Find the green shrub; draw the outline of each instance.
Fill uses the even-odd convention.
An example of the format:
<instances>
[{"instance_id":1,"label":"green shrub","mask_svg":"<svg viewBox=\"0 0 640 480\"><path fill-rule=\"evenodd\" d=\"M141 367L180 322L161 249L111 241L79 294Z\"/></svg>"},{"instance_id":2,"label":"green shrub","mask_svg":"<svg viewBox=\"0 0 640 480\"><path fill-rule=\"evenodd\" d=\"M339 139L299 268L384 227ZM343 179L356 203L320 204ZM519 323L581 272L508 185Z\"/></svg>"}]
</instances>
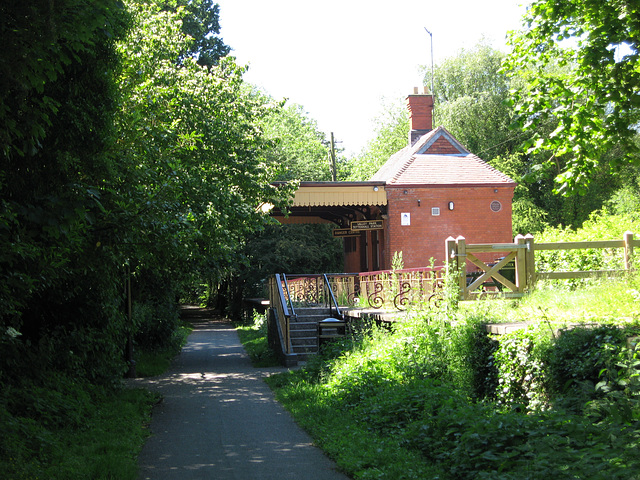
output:
<instances>
[{"instance_id":1,"label":"green shrub","mask_svg":"<svg viewBox=\"0 0 640 480\"><path fill-rule=\"evenodd\" d=\"M550 387L554 392L565 393L582 391L582 386L586 383L593 387L600 381L601 373L610 369L617 361L618 352L625 344L626 337L624 329L611 325L600 325L589 328L573 328L569 330L562 330L554 343L554 348L549 351L547 361L549 366L548 373L548 379Z\"/></svg>"},{"instance_id":2,"label":"green shrub","mask_svg":"<svg viewBox=\"0 0 640 480\"><path fill-rule=\"evenodd\" d=\"M279 361L276 355L270 347L268 343L267 332L268 327L265 314L261 314L254 310L252 317L252 323L248 325L236 325L236 329L240 340L249 356L254 367L267 367L279 365Z\"/></svg>"},{"instance_id":3,"label":"green shrub","mask_svg":"<svg viewBox=\"0 0 640 480\"><path fill-rule=\"evenodd\" d=\"M493 354L493 359L497 369L497 388L494 396L499 406L510 408L521 408L526 411L544 409L548 406L549 396L545 383L545 364L543 358L550 345L551 334L548 329L535 327L515 331L498 337L498 346Z\"/></svg>"},{"instance_id":4,"label":"green shrub","mask_svg":"<svg viewBox=\"0 0 640 480\"><path fill-rule=\"evenodd\" d=\"M629 214L621 215L611 215L605 210L592 213L589 220L585 221L581 228L575 230L560 226L547 229L535 238L536 243L553 242L587 241L604 240L622 240L623 236L626 231L634 232L637 239L640 234L640 222L638 216ZM599 270L624 270L622 248L612 249L551 250L536 252L536 271L576 271ZM592 283L595 279L571 279L569 280L553 281L553 285L567 285L571 287ZM634 259L637 263L640 258L637 251Z\"/></svg>"},{"instance_id":5,"label":"green shrub","mask_svg":"<svg viewBox=\"0 0 640 480\"><path fill-rule=\"evenodd\" d=\"M32 479L36 478L59 479L135 479L137 472L135 457L148 433L144 426L148 419L152 405L157 402L157 397L144 390L109 389L95 386L58 374L45 375L46 381L24 378L22 384L3 391L0 397L0 469L3 479Z\"/></svg>"},{"instance_id":6,"label":"green shrub","mask_svg":"<svg viewBox=\"0 0 640 480\"><path fill-rule=\"evenodd\" d=\"M640 464L640 353L637 347L626 347L626 338L640 331L637 321L619 322L615 325L566 325L582 315L583 320L609 322L605 307L614 315L636 316L637 279L570 293L554 293L554 304L548 295L534 295L518 302L462 302L457 308L423 313L396 323L392 331L372 329L331 348L299 372L269 379L280 400L291 408L296 418L353 478L453 479L637 479ZM531 326L500 336L488 336L484 324L513 319L533 321ZM567 312L571 312L570 322L563 322Z\"/></svg>"},{"instance_id":7,"label":"green shrub","mask_svg":"<svg viewBox=\"0 0 640 480\"><path fill-rule=\"evenodd\" d=\"M178 305L167 299L165 302L160 303L154 299L154 301L138 302L134 303L132 311L134 325L137 330L135 336L135 344L146 350L150 350L175 347L176 338L175 333L179 328L180 324Z\"/></svg>"}]
</instances>

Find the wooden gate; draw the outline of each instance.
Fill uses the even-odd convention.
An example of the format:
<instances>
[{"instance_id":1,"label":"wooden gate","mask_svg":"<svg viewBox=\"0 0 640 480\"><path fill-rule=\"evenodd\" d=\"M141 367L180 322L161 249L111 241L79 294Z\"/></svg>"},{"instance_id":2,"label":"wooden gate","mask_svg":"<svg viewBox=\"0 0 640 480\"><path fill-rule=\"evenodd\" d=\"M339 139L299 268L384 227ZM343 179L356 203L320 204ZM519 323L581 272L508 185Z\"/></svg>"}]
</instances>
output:
<instances>
[{"instance_id":1,"label":"wooden gate","mask_svg":"<svg viewBox=\"0 0 640 480\"><path fill-rule=\"evenodd\" d=\"M534 280L535 272L535 264L532 245L533 239L531 235L525 236L519 235L514 238L514 243L480 244L467 244L465 238L461 236L455 239L451 236L446 240L447 262L447 272L453 267L458 273L458 279L461 299L466 300L474 299L480 295L499 295L507 297L522 297ZM513 280L506 278L501 272L510 262L514 262L515 276ZM478 274L474 274L469 270L467 261L478 268ZM491 285L496 287L487 289L485 285ZM500 254L505 254L499 259L495 258ZM482 260L487 257L491 260Z\"/></svg>"},{"instance_id":2,"label":"wooden gate","mask_svg":"<svg viewBox=\"0 0 640 480\"><path fill-rule=\"evenodd\" d=\"M467 244L465 238L461 236L457 238L450 237L446 239L447 273L453 269L457 271L461 299L466 300L477 298L478 296L499 295L506 297L518 297L535 288L535 284L538 279L562 279L596 277L616 275L633 270L633 247L640 247L640 240L635 240L633 232L626 232L621 240L604 240L575 242L535 243L532 235L516 236L513 243L481 244ZM546 250L579 250L582 249L623 249L623 270L604 270L545 272L536 270L535 252ZM514 263L514 281L503 276L504 269L510 262ZM478 268L470 271L468 263ZM504 254L500 259L495 257Z\"/></svg>"}]
</instances>

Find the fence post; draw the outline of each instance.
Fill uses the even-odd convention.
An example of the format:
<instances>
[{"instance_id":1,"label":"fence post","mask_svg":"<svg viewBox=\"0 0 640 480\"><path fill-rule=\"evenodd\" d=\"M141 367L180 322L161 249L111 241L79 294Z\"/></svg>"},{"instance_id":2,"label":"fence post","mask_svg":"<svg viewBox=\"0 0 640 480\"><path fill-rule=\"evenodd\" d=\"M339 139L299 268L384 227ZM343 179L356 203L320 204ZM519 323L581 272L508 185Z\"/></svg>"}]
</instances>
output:
<instances>
[{"instance_id":1,"label":"fence post","mask_svg":"<svg viewBox=\"0 0 640 480\"><path fill-rule=\"evenodd\" d=\"M633 267L632 261L633 255L633 236L634 236L633 232L627 231L623 235L624 247L624 259L625 269L628 273Z\"/></svg>"},{"instance_id":2,"label":"fence post","mask_svg":"<svg viewBox=\"0 0 640 480\"><path fill-rule=\"evenodd\" d=\"M455 260L456 260L455 265L457 266L458 274L458 280L461 297L462 300L468 300L468 295L466 281L466 239L462 236L458 236L456 239L456 251L457 249Z\"/></svg>"},{"instance_id":3,"label":"fence post","mask_svg":"<svg viewBox=\"0 0 640 480\"><path fill-rule=\"evenodd\" d=\"M518 248L516 251L515 280L518 292L521 293L525 291L526 287L526 252L524 248ZM514 239L514 243L522 247L525 243L525 237L519 233Z\"/></svg>"},{"instance_id":4,"label":"fence post","mask_svg":"<svg viewBox=\"0 0 640 480\"><path fill-rule=\"evenodd\" d=\"M457 253L457 249L456 245L455 240L451 235L445 241L445 265L447 270L447 274L449 273L449 269L454 266L455 254Z\"/></svg>"},{"instance_id":5,"label":"fence post","mask_svg":"<svg viewBox=\"0 0 640 480\"><path fill-rule=\"evenodd\" d=\"M451 271L457 267L457 247L456 240L450 235L445 241L445 256L446 274L446 278L449 279L451 278Z\"/></svg>"},{"instance_id":6,"label":"fence post","mask_svg":"<svg viewBox=\"0 0 640 480\"><path fill-rule=\"evenodd\" d=\"M536 282L535 267L535 262L534 237L531 233L524 236L525 243L527 246L525 259L526 271L526 284L528 291L534 291Z\"/></svg>"}]
</instances>

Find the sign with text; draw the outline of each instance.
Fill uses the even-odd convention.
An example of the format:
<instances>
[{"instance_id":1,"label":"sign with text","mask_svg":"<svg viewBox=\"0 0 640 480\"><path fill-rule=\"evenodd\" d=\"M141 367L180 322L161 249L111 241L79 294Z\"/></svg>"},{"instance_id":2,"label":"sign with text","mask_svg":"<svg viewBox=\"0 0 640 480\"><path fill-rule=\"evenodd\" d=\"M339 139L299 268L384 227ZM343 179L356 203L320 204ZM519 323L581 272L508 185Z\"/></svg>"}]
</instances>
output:
<instances>
[{"instance_id":1,"label":"sign with text","mask_svg":"<svg viewBox=\"0 0 640 480\"><path fill-rule=\"evenodd\" d=\"M357 231L368 230L378 230L384 228L384 220L366 220L364 221L352 221L350 225L351 225L351 230Z\"/></svg>"},{"instance_id":2,"label":"sign with text","mask_svg":"<svg viewBox=\"0 0 640 480\"><path fill-rule=\"evenodd\" d=\"M360 234L361 233L357 232L354 231L349 228L342 228L338 229L334 229L333 232L333 237L350 237L359 236Z\"/></svg>"}]
</instances>

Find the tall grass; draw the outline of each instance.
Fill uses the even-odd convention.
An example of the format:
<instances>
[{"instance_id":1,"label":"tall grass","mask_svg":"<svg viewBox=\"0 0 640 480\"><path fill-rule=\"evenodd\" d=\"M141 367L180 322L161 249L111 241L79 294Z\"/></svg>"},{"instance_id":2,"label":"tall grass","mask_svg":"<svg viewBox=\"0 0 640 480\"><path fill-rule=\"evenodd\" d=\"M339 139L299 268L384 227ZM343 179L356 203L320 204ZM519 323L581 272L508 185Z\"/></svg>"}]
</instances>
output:
<instances>
[{"instance_id":1,"label":"tall grass","mask_svg":"<svg viewBox=\"0 0 640 480\"><path fill-rule=\"evenodd\" d=\"M129 389L107 390L77 383L69 379L57 378L54 386L40 387L30 392L15 392L19 397L14 401L29 402L30 411L23 411L11 401L0 404L0 421L3 427L0 443L0 477L6 479L58 479L62 480L87 479L135 479L137 475L137 456L148 433L145 424L149 420L151 408L159 399L153 394L143 389ZM38 396L40 403L36 400L29 399L30 394Z\"/></svg>"},{"instance_id":2,"label":"tall grass","mask_svg":"<svg viewBox=\"0 0 640 480\"><path fill-rule=\"evenodd\" d=\"M634 479L640 471L640 383L638 379L638 351L624 346L625 332L639 332L638 276L618 282L607 281L575 292L540 291L520 301L493 301L463 302L456 308L418 314L415 318L396 324L393 332L373 330L335 345L300 371L268 378L278 397L344 471L356 479L478 479L544 479ZM535 325L498 339L486 335L484 323L531 320ZM596 322L608 324L599 329L588 328L560 336L559 331L569 323ZM609 325L617 322L624 330Z\"/></svg>"}]
</instances>

